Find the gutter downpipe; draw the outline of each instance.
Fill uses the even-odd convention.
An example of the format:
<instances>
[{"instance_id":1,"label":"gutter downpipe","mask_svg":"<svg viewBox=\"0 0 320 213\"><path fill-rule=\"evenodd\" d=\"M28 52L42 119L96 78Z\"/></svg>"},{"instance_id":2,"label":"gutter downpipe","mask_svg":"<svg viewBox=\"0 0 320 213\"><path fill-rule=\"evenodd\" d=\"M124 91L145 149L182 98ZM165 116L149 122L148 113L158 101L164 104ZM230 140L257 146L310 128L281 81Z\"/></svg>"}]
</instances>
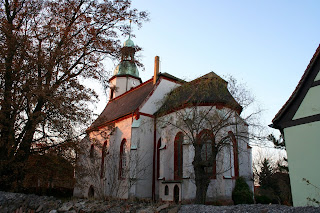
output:
<instances>
[{"instance_id":1,"label":"gutter downpipe","mask_svg":"<svg viewBox=\"0 0 320 213\"><path fill-rule=\"evenodd\" d=\"M156 161L155 163L156 155L155 157L156 153L156 115L154 118L154 133L153 154L153 164L152 179L152 201L155 202L155 169Z\"/></svg>"}]
</instances>

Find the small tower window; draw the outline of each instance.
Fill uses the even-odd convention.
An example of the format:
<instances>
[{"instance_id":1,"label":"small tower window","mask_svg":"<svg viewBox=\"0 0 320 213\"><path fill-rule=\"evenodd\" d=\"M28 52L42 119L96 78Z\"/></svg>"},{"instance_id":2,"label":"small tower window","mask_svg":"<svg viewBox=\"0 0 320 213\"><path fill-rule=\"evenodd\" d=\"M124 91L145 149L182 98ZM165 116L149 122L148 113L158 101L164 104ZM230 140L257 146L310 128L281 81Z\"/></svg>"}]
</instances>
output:
<instances>
[{"instance_id":1,"label":"small tower window","mask_svg":"<svg viewBox=\"0 0 320 213\"><path fill-rule=\"evenodd\" d=\"M92 144L90 150L90 158L94 158L94 144Z\"/></svg>"},{"instance_id":2,"label":"small tower window","mask_svg":"<svg viewBox=\"0 0 320 213\"><path fill-rule=\"evenodd\" d=\"M114 95L114 88L111 88L110 97L110 99L113 99Z\"/></svg>"}]
</instances>

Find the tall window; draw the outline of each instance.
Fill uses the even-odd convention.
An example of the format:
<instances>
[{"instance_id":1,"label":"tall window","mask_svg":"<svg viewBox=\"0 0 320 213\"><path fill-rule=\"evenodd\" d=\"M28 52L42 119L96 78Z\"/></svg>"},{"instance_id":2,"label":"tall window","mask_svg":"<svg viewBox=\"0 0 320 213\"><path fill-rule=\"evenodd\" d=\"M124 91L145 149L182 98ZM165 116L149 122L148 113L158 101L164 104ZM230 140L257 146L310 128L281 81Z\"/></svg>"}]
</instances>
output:
<instances>
[{"instance_id":1,"label":"tall window","mask_svg":"<svg viewBox=\"0 0 320 213\"><path fill-rule=\"evenodd\" d=\"M211 159L212 163L211 166L209 166L205 167L205 172L208 174L212 174L212 178L216 178L216 160L214 156L214 142L215 142L213 133L209 130L205 129L200 132L198 136L198 143L200 143L201 149L201 160L204 161L210 161Z\"/></svg>"},{"instance_id":2,"label":"tall window","mask_svg":"<svg viewBox=\"0 0 320 213\"><path fill-rule=\"evenodd\" d=\"M182 179L183 173L183 148L182 144L183 144L184 137L183 133L179 132L176 136L174 142L174 178L175 180L179 180Z\"/></svg>"},{"instance_id":3,"label":"tall window","mask_svg":"<svg viewBox=\"0 0 320 213\"><path fill-rule=\"evenodd\" d=\"M233 157L234 163L233 161L234 166L232 167L234 167L234 171L235 177L239 177L239 167L238 150L238 144L235 136L232 131L229 131L228 133L230 137L232 142L233 152Z\"/></svg>"},{"instance_id":4,"label":"tall window","mask_svg":"<svg viewBox=\"0 0 320 213\"><path fill-rule=\"evenodd\" d=\"M102 148L102 156L101 160L102 158L101 163L101 175L100 175L102 179L104 176L104 166L105 158L107 151L107 141L105 141Z\"/></svg>"},{"instance_id":5,"label":"tall window","mask_svg":"<svg viewBox=\"0 0 320 213\"><path fill-rule=\"evenodd\" d=\"M161 137L158 141L157 148L157 178L161 177L160 176L160 153L161 141Z\"/></svg>"},{"instance_id":6,"label":"tall window","mask_svg":"<svg viewBox=\"0 0 320 213\"><path fill-rule=\"evenodd\" d=\"M123 139L120 146L120 155L119 172L119 179L124 179L126 174L127 161L126 146L127 142L126 144L126 139Z\"/></svg>"}]
</instances>

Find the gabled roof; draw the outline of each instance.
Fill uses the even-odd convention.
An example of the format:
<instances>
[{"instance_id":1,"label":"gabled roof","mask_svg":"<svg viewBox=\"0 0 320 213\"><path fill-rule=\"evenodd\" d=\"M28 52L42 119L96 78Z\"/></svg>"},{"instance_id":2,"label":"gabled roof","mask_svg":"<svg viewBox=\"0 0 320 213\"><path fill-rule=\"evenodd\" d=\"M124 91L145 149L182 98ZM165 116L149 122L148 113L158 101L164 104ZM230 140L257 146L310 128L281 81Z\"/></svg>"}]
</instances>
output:
<instances>
[{"instance_id":1,"label":"gabled roof","mask_svg":"<svg viewBox=\"0 0 320 213\"><path fill-rule=\"evenodd\" d=\"M210 72L206 74L205 75L200 77L197 79L194 80L205 79L218 80L224 82L226 85L227 83L227 81L226 81L219 76L215 73L214 72Z\"/></svg>"},{"instance_id":2,"label":"gabled roof","mask_svg":"<svg viewBox=\"0 0 320 213\"><path fill-rule=\"evenodd\" d=\"M162 76L173 80L181 83L185 83L187 81L185 81L170 74L165 72L166 73L159 73L159 77Z\"/></svg>"},{"instance_id":3,"label":"gabled roof","mask_svg":"<svg viewBox=\"0 0 320 213\"><path fill-rule=\"evenodd\" d=\"M272 121L273 125L269 125L274 128L281 129L279 125L292 106L294 105L298 98L300 99L300 104L303 98L302 96L301 98L302 93L306 93L307 91L308 90L304 89L308 81L313 80L313 76L312 79L310 79L311 75L317 74L312 72L313 71L319 71L314 69L313 68L314 64L319 60L320 50L320 45L319 45L308 65L297 86L293 92L290 97L275 116ZM290 113L293 114L294 112ZM291 119L293 116L292 114ZM310 87L306 88L309 89L309 88Z\"/></svg>"},{"instance_id":4,"label":"gabled roof","mask_svg":"<svg viewBox=\"0 0 320 213\"><path fill-rule=\"evenodd\" d=\"M110 100L107 105L103 111L100 115L87 130L87 132L93 131L94 130L99 127L103 126L111 122L130 114L134 113L135 111L145 99L151 91L153 87L153 83L152 78L144 83L134 88L119 96L114 99Z\"/></svg>"},{"instance_id":5,"label":"gabled roof","mask_svg":"<svg viewBox=\"0 0 320 213\"><path fill-rule=\"evenodd\" d=\"M207 105L205 104L214 105L214 104L219 105L226 106L239 112L239 114L242 110L242 107L237 103L230 93L227 88L227 82L213 72L207 74L190 82L185 83L180 86L172 91L167 97L160 109L155 113L158 115L162 115L187 106L192 105Z\"/></svg>"},{"instance_id":6,"label":"gabled roof","mask_svg":"<svg viewBox=\"0 0 320 213\"><path fill-rule=\"evenodd\" d=\"M167 84L166 83L165 87L159 88L159 86L161 83L161 81L168 81L172 82L176 85L180 85L186 81L184 81L170 74L166 73L159 73L157 79L157 80L152 90L142 103L138 109L139 112L145 113L146 111L143 112L141 111L145 105L150 99L151 97L152 101L148 103L152 104L151 109L149 107L147 114L152 115L150 114L154 114L154 111L157 110L158 107L162 107L158 105L161 104L161 100L164 98L166 93L171 92L172 88L172 87ZM159 89L160 91L161 97L156 95L154 94L158 93L155 91ZM155 96L152 100L152 95L153 97L155 95Z\"/></svg>"}]
</instances>

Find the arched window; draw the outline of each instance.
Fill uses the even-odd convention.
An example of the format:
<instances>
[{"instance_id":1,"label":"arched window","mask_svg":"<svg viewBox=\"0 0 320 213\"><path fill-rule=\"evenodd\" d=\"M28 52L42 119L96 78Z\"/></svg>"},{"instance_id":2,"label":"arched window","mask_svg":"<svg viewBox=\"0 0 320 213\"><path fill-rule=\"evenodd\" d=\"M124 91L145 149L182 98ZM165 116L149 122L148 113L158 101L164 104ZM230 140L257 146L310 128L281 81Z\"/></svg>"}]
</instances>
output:
<instances>
[{"instance_id":1,"label":"arched window","mask_svg":"<svg viewBox=\"0 0 320 213\"><path fill-rule=\"evenodd\" d=\"M169 195L169 189L168 185L165 185L164 195Z\"/></svg>"},{"instance_id":2,"label":"arched window","mask_svg":"<svg viewBox=\"0 0 320 213\"><path fill-rule=\"evenodd\" d=\"M101 173L100 177L103 178L104 176L104 166L105 158L107 151L107 141L105 141L102 148L102 152L101 165Z\"/></svg>"},{"instance_id":3,"label":"arched window","mask_svg":"<svg viewBox=\"0 0 320 213\"><path fill-rule=\"evenodd\" d=\"M119 172L119 179L124 179L126 174L127 161L126 146L126 139L123 139L120 146L120 155Z\"/></svg>"},{"instance_id":4,"label":"arched window","mask_svg":"<svg viewBox=\"0 0 320 213\"><path fill-rule=\"evenodd\" d=\"M231 139L232 143L233 151L233 157L234 163L233 161L234 167L233 165L235 177L239 177L239 167L238 150L238 144L235 136L232 131L229 131L228 134Z\"/></svg>"},{"instance_id":5,"label":"arched window","mask_svg":"<svg viewBox=\"0 0 320 213\"><path fill-rule=\"evenodd\" d=\"M161 137L158 141L157 148L157 178L161 177L160 176L160 153L161 141Z\"/></svg>"},{"instance_id":6,"label":"arched window","mask_svg":"<svg viewBox=\"0 0 320 213\"><path fill-rule=\"evenodd\" d=\"M179 196L180 198L180 191L178 185L175 185L174 188L174 192L173 193L174 197L174 201L177 205L180 199Z\"/></svg>"},{"instance_id":7,"label":"arched window","mask_svg":"<svg viewBox=\"0 0 320 213\"><path fill-rule=\"evenodd\" d=\"M174 142L174 178L175 180L179 180L182 179L183 175L183 148L182 144L183 144L184 137L183 133L179 132L176 136Z\"/></svg>"},{"instance_id":8,"label":"arched window","mask_svg":"<svg viewBox=\"0 0 320 213\"><path fill-rule=\"evenodd\" d=\"M90 158L94 158L94 144L92 144L90 148Z\"/></svg>"},{"instance_id":9,"label":"arched window","mask_svg":"<svg viewBox=\"0 0 320 213\"><path fill-rule=\"evenodd\" d=\"M205 167L205 172L208 174L212 174L211 178L216 178L216 160L214 150L215 147L214 146L215 141L213 133L209 130L205 129L200 132L198 136L198 143L200 144L201 148L201 160L204 161L212 161L212 164L209 166Z\"/></svg>"}]
</instances>

